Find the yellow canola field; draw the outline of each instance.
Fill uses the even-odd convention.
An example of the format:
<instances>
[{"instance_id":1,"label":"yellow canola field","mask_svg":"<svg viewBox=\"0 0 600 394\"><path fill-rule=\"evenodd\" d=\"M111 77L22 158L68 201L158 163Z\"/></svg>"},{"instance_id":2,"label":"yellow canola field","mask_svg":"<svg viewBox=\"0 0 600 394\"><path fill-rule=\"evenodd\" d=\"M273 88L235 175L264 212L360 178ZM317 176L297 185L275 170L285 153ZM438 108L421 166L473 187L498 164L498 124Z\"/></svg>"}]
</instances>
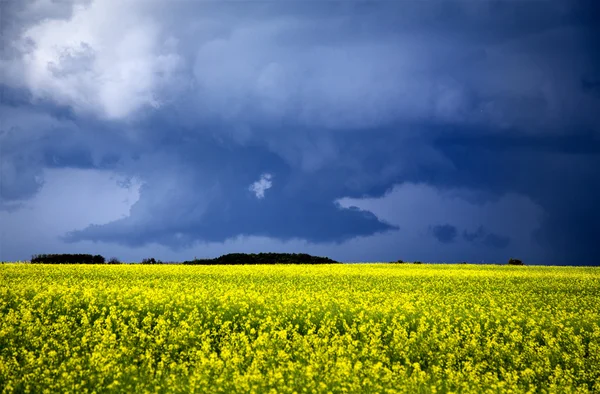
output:
<instances>
[{"instance_id":1,"label":"yellow canola field","mask_svg":"<svg viewBox=\"0 0 600 394\"><path fill-rule=\"evenodd\" d=\"M73 393L98 392L297 393L351 393L524 392L539 393L600 392L600 270L596 268L522 267L458 265L398 265L376 264L308 266L83 266L57 266L0 264L0 392Z\"/></svg>"}]
</instances>

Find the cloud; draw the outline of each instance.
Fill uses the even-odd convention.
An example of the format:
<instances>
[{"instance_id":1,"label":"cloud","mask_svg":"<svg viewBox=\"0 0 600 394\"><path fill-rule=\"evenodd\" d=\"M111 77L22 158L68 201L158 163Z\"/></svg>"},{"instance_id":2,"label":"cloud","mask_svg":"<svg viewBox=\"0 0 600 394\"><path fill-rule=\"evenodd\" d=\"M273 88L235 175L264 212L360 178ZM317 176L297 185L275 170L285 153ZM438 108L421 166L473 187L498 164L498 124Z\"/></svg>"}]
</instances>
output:
<instances>
[{"instance_id":1,"label":"cloud","mask_svg":"<svg viewBox=\"0 0 600 394\"><path fill-rule=\"evenodd\" d=\"M487 234L483 242L484 242L485 245L503 249L510 245L510 238L508 237L495 234L491 233L492 234Z\"/></svg>"},{"instance_id":2,"label":"cloud","mask_svg":"<svg viewBox=\"0 0 600 394\"><path fill-rule=\"evenodd\" d=\"M508 189L527 196L545 211L539 230L535 232L535 238L546 250L551 251L547 261L567 263L576 259L581 264L594 264L598 251L591 239L599 234L600 212L594 208L594 200L600 196L600 189L595 181L599 176L600 160L598 139L592 134L574 132L570 135L561 136L551 135L532 138L514 133L492 136L464 135L453 142L447 140L437 145L454 166L454 170L438 181L439 186L463 185L467 187L477 187L495 194ZM493 233L510 235L512 245L516 228L496 229L488 228ZM526 210L510 213L515 219ZM483 223L479 222L465 228L473 229ZM585 189L586 193L572 192Z\"/></svg>"},{"instance_id":3,"label":"cloud","mask_svg":"<svg viewBox=\"0 0 600 394\"><path fill-rule=\"evenodd\" d=\"M69 241L100 240L135 246L157 242L177 248L188 247L196 242L217 242L243 235L253 235L279 238L283 240L299 238L316 242L339 242L361 235L369 235L394 229L394 226L378 220L372 213L357 209L344 209L335 204L333 198L324 198L324 193L336 193L336 188L309 191L304 183L310 180L303 171L291 167L279 156L263 148L232 146L218 143L205 137L182 144L162 145L160 152L144 152L137 159L124 162L126 173L134 171L141 174L140 179L145 183L140 191L140 199L132 208L130 217L100 226L91 226L68 233ZM254 182L256 174L277 173L278 187L269 189L269 204L261 204L254 194L240 192ZM314 181L324 182L328 177L318 173L313 176Z\"/></svg>"},{"instance_id":4,"label":"cloud","mask_svg":"<svg viewBox=\"0 0 600 394\"><path fill-rule=\"evenodd\" d=\"M93 252L94 246L75 246L63 244L59 238L72 229L93 223L102 224L128 216L132 205L138 200L140 184L138 180L132 179L127 186L123 188L125 179L121 176L109 171L82 169L66 169L47 169L43 171L45 182L36 196L21 203L19 209L6 211L0 210L0 234L2 239L0 260L9 260L29 259L32 254L57 252L62 253L75 250Z\"/></svg>"},{"instance_id":5,"label":"cloud","mask_svg":"<svg viewBox=\"0 0 600 394\"><path fill-rule=\"evenodd\" d=\"M17 29L22 55L20 60L23 83L38 97L49 97L82 111L88 111L113 119L122 119L141 110L188 100L192 116L238 122L284 122L340 130L376 127L396 121L411 122L433 119L437 122L491 124L502 127L525 126L551 127L575 109L558 98L566 94L577 95L578 115L588 114L587 122L595 124L590 110L597 101L579 91L580 76L575 73L584 71L587 59L578 52L571 54L571 64L554 55L558 47L565 51L581 42L581 32L575 29L561 31L558 26L574 12L557 1L548 1L542 13L537 6L520 2L500 2L475 5L467 1L410 5L379 2L368 7L313 2L309 6L283 1L272 7L206 2L180 2L167 5L133 0L120 4L111 1L65 2L62 12L51 13L37 1L16 13L27 26ZM509 16L515 22L509 35L501 22ZM530 16L540 20L532 30ZM485 25L487 34L474 36ZM48 13L46 19L34 16L42 12ZM427 30L414 21L427 22ZM440 14L443 9L453 18ZM518 110L527 104L529 111ZM499 85L496 80L512 82Z\"/></svg>"},{"instance_id":6,"label":"cloud","mask_svg":"<svg viewBox=\"0 0 600 394\"><path fill-rule=\"evenodd\" d=\"M506 236L499 235L494 233L489 233L485 230L483 226L479 226L476 231L470 232L464 229L463 234L463 239L468 242L473 243L481 243L487 246L496 248L503 249L509 246L510 242L510 237Z\"/></svg>"},{"instance_id":7,"label":"cloud","mask_svg":"<svg viewBox=\"0 0 600 394\"><path fill-rule=\"evenodd\" d=\"M153 16L147 14L141 3L137 1L118 3L110 1L94 1L84 4L74 4L69 18L49 18L40 20L25 29L21 35L21 43L32 43L24 51L21 59L23 84L38 98L50 98L56 102L70 106L80 113L92 113L111 119L123 118L145 107L158 107L168 98L162 94L175 88L175 77L181 64L181 59L176 53L176 41L169 39Z\"/></svg>"},{"instance_id":8,"label":"cloud","mask_svg":"<svg viewBox=\"0 0 600 394\"><path fill-rule=\"evenodd\" d=\"M101 224L80 224L66 238L73 242L111 242L127 246L156 245L181 249L202 242L222 243L234 239L276 239L277 244L309 241L319 245L353 241L361 245L377 245L393 256L394 234L415 232L419 238L431 227L443 222L470 231L485 224L486 236L468 245L470 252L500 256L508 249L544 256L531 242L542 244L562 262L570 258L590 259L596 254L598 179L597 57L591 51L595 29L592 9L579 2L547 1L543 7L531 2L500 1L404 2L274 2L270 4L229 2L65 1L30 0L7 3L0 56L4 97L0 107L3 180L2 198L14 208L43 191L45 168L107 169L126 178L142 179L140 195L129 216ZM244 193L260 174L277 174L277 187L269 189L269 205L257 201L266 188ZM426 220L396 200L398 193L426 213ZM467 243L464 238L443 246L447 254ZM420 239L416 244L440 254L439 246ZM449 214L455 208L470 212L472 220ZM430 200L430 207L412 199L417 195ZM395 213L394 200L403 213Z\"/></svg>"},{"instance_id":9,"label":"cloud","mask_svg":"<svg viewBox=\"0 0 600 394\"><path fill-rule=\"evenodd\" d=\"M432 228L432 234L439 242L444 243L450 243L454 242L458 234L457 228L453 226L448 224L442 225L437 225Z\"/></svg>"},{"instance_id":10,"label":"cloud","mask_svg":"<svg viewBox=\"0 0 600 394\"><path fill-rule=\"evenodd\" d=\"M372 212L381 220L397 225L399 229L395 236L396 245L401 238L403 247L411 251L410 259L437 261L507 261L511 252L532 262L545 263L551 260L549 254L537 242L536 233L542 225L545 217L544 209L524 195L508 194L498 197L477 189L455 188L440 189L426 184L404 183L396 186L382 197L358 199L343 198L338 201L343 206L355 206L361 209ZM498 234L511 234L510 241L507 237ZM457 237L462 228L462 240ZM439 243L445 244L441 250ZM412 251L417 249L421 254Z\"/></svg>"},{"instance_id":11,"label":"cloud","mask_svg":"<svg viewBox=\"0 0 600 394\"><path fill-rule=\"evenodd\" d=\"M476 231L472 232L470 232L466 230L463 231L463 238L468 242L474 242L483 239L486 233L483 227L484 226L479 226Z\"/></svg>"},{"instance_id":12,"label":"cloud","mask_svg":"<svg viewBox=\"0 0 600 394\"><path fill-rule=\"evenodd\" d=\"M272 188L272 175L268 173L263 173L259 180L255 182L250 185L249 190L254 193L257 199L263 199L265 196L265 190Z\"/></svg>"}]
</instances>

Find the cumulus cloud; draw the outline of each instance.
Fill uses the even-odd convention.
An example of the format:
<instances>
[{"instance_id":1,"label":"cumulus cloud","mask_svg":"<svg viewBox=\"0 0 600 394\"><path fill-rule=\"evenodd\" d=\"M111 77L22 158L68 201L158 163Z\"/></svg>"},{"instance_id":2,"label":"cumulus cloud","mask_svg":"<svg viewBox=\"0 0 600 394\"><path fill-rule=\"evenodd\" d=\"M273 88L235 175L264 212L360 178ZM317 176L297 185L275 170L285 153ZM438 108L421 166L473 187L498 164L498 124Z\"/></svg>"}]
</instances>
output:
<instances>
[{"instance_id":1,"label":"cumulus cloud","mask_svg":"<svg viewBox=\"0 0 600 394\"><path fill-rule=\"evenodd\" d=\"M91 112L110 119L123 118L146 106L157 107L162 104L164 91L174 89L175 75L181 65L181 60L176 51L176 42L161 30L161 26L154 16L145 14L143 5L136 1L117 2L109 1L95 1L88 4L74 4L71 17L67 19L44 19L34 24L21 33L22 42L31 44L22 57L24 83L37 98L50 98L59 103L71 106L81 112Z\"/></svg>"},{"instance_id":2,"label":"cumulus cloud","mask_svg":"<svg viewBox=\"0 0 600 394\"><path fill-rule=\"evenodd\" d=\"M257 199L263 199L265 196L265 190L272 188L272 174L266 173L261 175L260 179L250 185L249 190L254 193Z\"/></svg>"}]
</instances>

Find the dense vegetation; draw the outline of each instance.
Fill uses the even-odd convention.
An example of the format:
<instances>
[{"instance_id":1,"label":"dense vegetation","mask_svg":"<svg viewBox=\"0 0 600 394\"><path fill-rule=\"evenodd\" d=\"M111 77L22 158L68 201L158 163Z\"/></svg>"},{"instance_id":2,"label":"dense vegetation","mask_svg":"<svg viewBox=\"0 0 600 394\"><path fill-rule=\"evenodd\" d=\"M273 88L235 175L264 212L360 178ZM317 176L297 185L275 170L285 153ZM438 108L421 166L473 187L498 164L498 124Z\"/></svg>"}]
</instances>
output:
<instances>
[{"instance_id":1,"label":"dense vegetation","mask_svg":"<svg viewBox=\"0 0 600 394\"><path fill-rule=\"evenodd\" d=\"M310 393L544 392L600 392L600 270L592 268L387 264L359 265L296 265L252 266L114 265L44 267L36 265L0 264L0 392L87 392Z\"/></svg>"},{"instance_id":2,"label":"dense vegetation","mask_svg":"<svg viewBox=\"0 0 600 394\"><path fill-rule=\"evenodd\" d=\"M242 265L275 264L338 264L340 263L327 257L320 257L302 253L260 253L256 254L240 253L231 253L215 258L196 259L180 262L171 261L169 262L163 262L152 257L143 259L140 264L144 265L167 264L202 265ZM123 264L118 258L114 257L105 262L105 258L101 255L81 254L41 254L32 256L31 263L40 264ZM522 261L518 259L510 258L507 265L525 265ZM400 260L390 262L393 264L403 264L408 262ZM415 261L411 264L422 264L422 261ZM459 264L467 264L467 262L462 262Z\"/></svg>"},{"instance_id":3,"label":"dense vegetation","mask_svg":"<svg viewBox=\"0 0 600 394\"><path fill-rule=\"evenodd\" d=\"M105 264L105 259L102 255L80 254L40 254L38 255L34 255L31 260L31 263L36 264Z\"/></svg>"},{"instance_id":4,"label":"dense vegetation","mask_svg":"<svg viewBox=\"0 0 600 394\"><path fill-rule=\"evenodd\" d=\"M312 256L308 254L282 253L262 253L256 254L236 253L228 254L212 259L196 259L182 262L186 265L213 265L220 264L224 265L261 264L333 264L338 262L326 257L322 257ZM105 258L101 255L81 254L41 254L32 256L31 263L38 264L105 264ZM150 257L142 260L139 264L164 264L161 260ZM122 264L116 257L112 257L106 263L109 264Z\"/></svg>"},{"instance_id":5,"label":"dense vegetation","mask_svg":"<svg viewBox=\"0 0 600 394\"><path fill-rule=\"evenodd\" d=\"M326 257L319 257L306 254L284 253L260 253L256 254L236 253L231 253L212 259L195 259L191 261L186 261L182 264L189 265L240 265L247 264L251 265L262 264L336 264L338 262Z\"/></svg>"}]
</instances>

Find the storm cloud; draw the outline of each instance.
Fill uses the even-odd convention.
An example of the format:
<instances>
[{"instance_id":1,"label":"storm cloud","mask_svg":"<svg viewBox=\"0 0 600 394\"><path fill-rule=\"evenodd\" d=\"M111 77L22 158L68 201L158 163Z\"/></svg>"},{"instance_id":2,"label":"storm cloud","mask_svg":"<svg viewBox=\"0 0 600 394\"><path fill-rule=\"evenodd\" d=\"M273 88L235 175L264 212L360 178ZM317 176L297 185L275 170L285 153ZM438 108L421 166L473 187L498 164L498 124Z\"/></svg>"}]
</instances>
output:
<instances>
[{"instance_id":1,"label":"storm cloud","mask_svg":"<svg viewBox=\"0 0 600 394\"><path fill-rule=\"evenodd\" d=\"M137 1L30 1L2 3L3 45L0 55L2 101L0 105L1 191L0 220L4 232L23 216L29 206L42 207L43 189L69 183L58 177L106 174L115 183L114 194L134 184L137 195L124 216L114 200L86 197L91 211L101 206L107 220L90 216L88 223L55 217L71 226L53 235L54 248L74 249L93 244L109 255L112 247L134 256L143 245L154 245L172 256L209 254L233 243L242 250L268 249L315 250L335 258L354 260L346 251L353 250L364 259L391 259L424 250L422 260L500 260L519 252L533 263L598 263L600 176L600 99L596 83L600 78L600 58L594 46L598 8L592 1L554 1L300 2L284 0L271 2ZM16 234L4 235L0 259L26 258L35 251L35 239ZM438 225L447 223L456 229L451 234ZM372 250L371 258L358 250Z\"/></svg>"}]
</instances>

